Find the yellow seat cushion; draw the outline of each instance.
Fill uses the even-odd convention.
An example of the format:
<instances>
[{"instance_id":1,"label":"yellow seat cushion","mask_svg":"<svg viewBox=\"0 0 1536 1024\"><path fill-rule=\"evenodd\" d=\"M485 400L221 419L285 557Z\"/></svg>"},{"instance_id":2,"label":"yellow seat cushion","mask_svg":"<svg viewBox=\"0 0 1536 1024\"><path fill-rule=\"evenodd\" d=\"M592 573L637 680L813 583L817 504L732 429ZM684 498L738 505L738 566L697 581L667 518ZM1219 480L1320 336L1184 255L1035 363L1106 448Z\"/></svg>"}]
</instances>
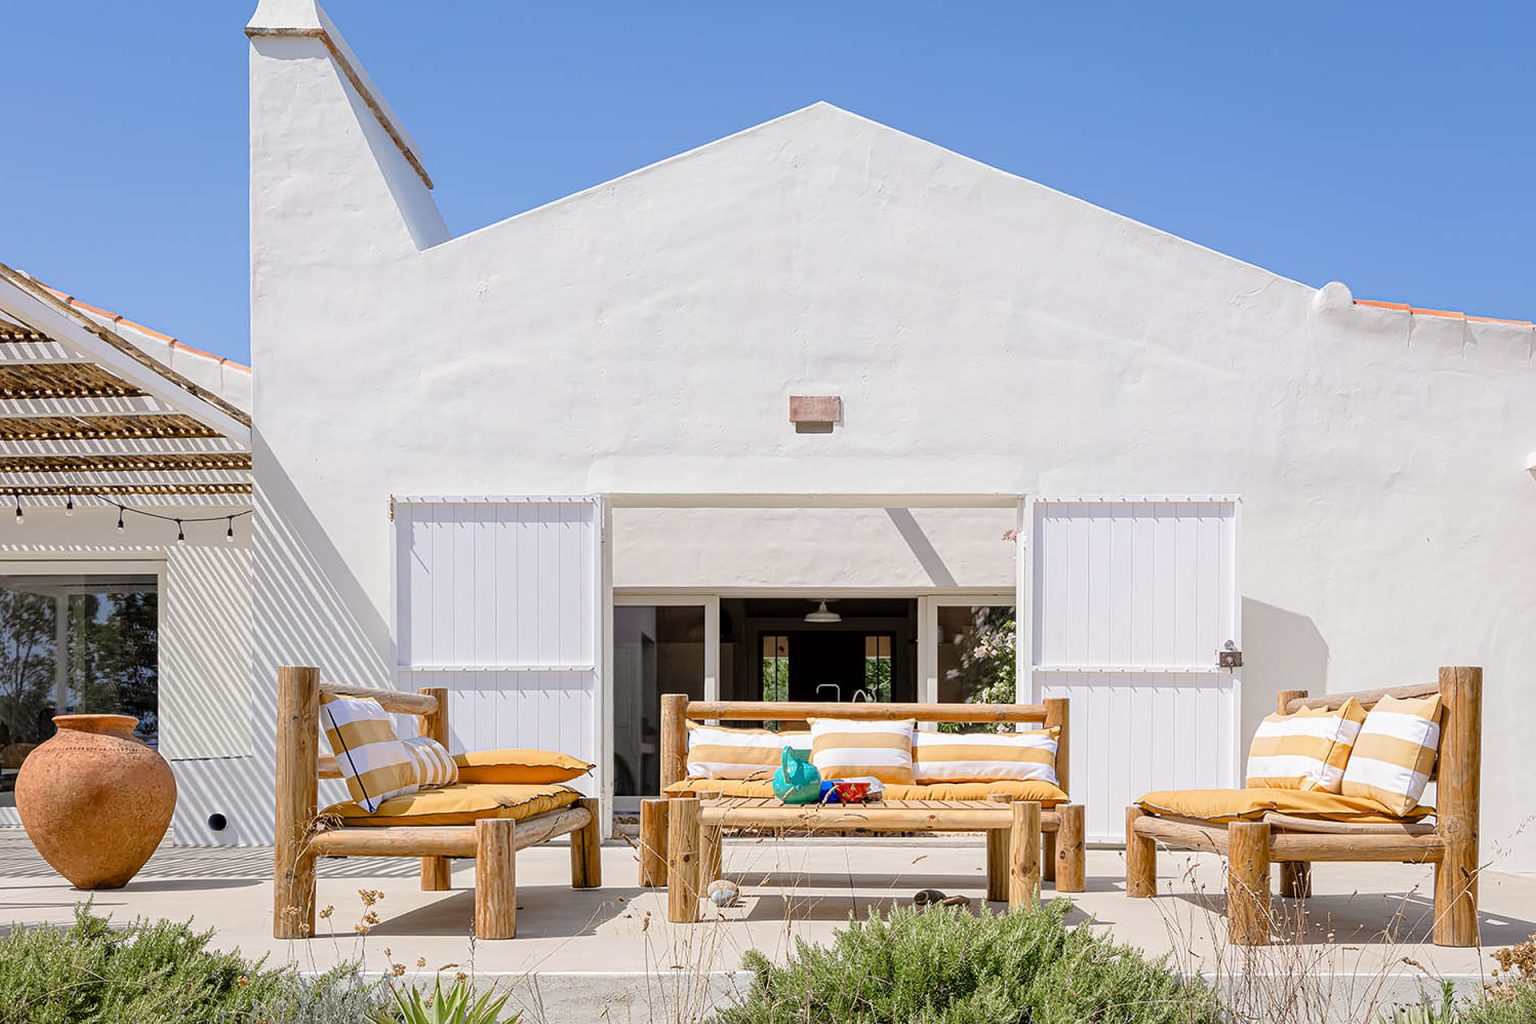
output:
<instances>
[{"instance_id":1,"label":"yellow seat cushion","mask_svg":"<svg viewBox=\"0 0 1536 1024\"><path fill-rule=\"evenodd\" d=\"M1036 801L1048 806L1067 802L1068 796L1054 784L1041 780L1000 780L991 782L917 784L885 784L883 797L888 800L962 800L985 801L993 794L1002 794L1018 800ZM774 796L771 783L766 781L688 778L666 788L667 795L675 795L691 792L718 792L727 797L753 797L770 798Z\"/></svg>"},{"instance_id":2,"label":"yellow seat cushion","mask_svg":"<svg viewBox=\"0 0 1536 1024\"><path fill-rule=\"evenodd\" d=\"M591 771L596 766L580 758L557 752L537 749L508 748L485 751L467 752L453 755L460 782L529 785L551 784L571 781Z\"/></svg>"},{"instance_id":3,"label":"yellow seat cushion","mask_svg":"<svg viewBox=\"0 0 1536 1024\"><path fill-rule=\"evenodd\" d=\"M1218 824L1259 820L1269 811L1330 821L1373 823L1416 821L1433 814L1433 808L1418 806L1405 815L1395 815L1379 802L1369 798L1316 791L1263 788L1242 789L1176 790L1148 793L1136 802L1142 809L1153 814L1198 819Z\"/></svg>"},{"instance_id":4,"label":"yellow seat cushion","mask_svg":"<svg viewBox=\"0 0 1536 1024\"><path fill-rule=\"evenodd\" d=\"M525 819L570 805L582 795L568 786L556 784L528 785L477 783L460 783L446 787L423 790L385 800L372 815L352 801L335 804L322 811L320 815L340 817L345 826L440 826L473 824L477 820L495 818Z\"/></svg>"}]
</instances>

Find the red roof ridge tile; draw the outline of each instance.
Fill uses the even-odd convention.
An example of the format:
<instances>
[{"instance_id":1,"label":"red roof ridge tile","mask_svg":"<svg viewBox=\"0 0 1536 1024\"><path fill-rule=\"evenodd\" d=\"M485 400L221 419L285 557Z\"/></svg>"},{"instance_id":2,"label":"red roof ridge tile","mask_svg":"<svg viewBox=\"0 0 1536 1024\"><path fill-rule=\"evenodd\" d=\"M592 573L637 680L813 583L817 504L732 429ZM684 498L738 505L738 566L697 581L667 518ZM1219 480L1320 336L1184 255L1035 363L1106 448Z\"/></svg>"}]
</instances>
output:
<instances>
[{"instance_id":1,"label":"red roof ridge tile","mask_svg":"<svg viewBox=\"0 0 1536 1024\"><path fill-rule=\"evenodd\" d=\"M1530 327L1536 326L1532 321L1470 315L1462 312L1410 306L1410 304L1378 300L1354 299L1355 305L1372 307L1405 312L1415 315L1428 316L1479 322L1506 324L1515 326Z\"/></svg>"},{"instance_id":2,"label":"red roof ridge tile","mask_svg":"<svg viewBox=\"0 0 1536 1024\"><path fill-rule=\"evenodd\" d=\"M166 343L172 348L182 350L199 357L216 361L229 368L251 373L250 366L187 344L174 337L144 325L121 314L86 303L38 280L39 285L69 306L106 318L116 325L126 326L134 330Z\"/></svg>"}]
</instances>

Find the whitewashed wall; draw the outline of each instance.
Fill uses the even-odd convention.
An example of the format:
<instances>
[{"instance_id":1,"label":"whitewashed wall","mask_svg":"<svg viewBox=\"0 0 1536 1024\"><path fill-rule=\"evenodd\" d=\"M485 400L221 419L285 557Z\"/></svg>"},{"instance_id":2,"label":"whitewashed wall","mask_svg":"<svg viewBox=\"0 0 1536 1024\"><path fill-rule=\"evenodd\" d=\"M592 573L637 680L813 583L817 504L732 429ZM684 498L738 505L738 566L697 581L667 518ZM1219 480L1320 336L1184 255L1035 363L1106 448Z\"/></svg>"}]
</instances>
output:
<instances>
[{"instance_id":1,"label":"whitewashed wall","mask_svg":"<svg viewBox=\"0 0 1536 1024\"><path fill-rule=\"evenodd\" d=\"M1535 812L1519 753L1536 698L1528 682L1536 651L1536 485L1522 467L1536 440L1532 329L1353 306L1341 287L1317 291L834 108L820 104L497 224L439 243L427 229L433 199L315 39L254 40L251 59L252 319L260 501L271 514L256 538L257 682L282 659L310 658L392 682L389 493L1241 493L1246 732L1283 688L1340 689L1425 679L1442 663L1481 663L1488 671L1484 840L1510 864L1536 868L1536 832L1517 829ZM715 543L707 567L717 587L765 583L775 573L757 537L745 537L737 558ZM824 586L871 578L830 534L818 552L797 548L790 562L800 583L822 568ZM785 415L789 394L841 394L845 420L830 434L795 434ZM698 524L656 519L644 541L687 556ZM999 544L995 565L1006 580L1012 553ZM257 18L281 20L284 9L264 2Z\"/></svg>"}]
</instances>

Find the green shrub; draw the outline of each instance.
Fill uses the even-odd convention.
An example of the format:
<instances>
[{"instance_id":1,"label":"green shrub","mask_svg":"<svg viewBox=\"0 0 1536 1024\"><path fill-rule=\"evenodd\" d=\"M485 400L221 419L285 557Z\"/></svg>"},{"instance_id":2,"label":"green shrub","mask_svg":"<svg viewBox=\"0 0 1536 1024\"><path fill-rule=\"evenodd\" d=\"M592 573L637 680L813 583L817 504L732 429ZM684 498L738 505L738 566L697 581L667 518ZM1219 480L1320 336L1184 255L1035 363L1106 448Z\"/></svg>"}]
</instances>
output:
<instances>
[{"instance_id":1,"label":"green shrub","mask_svg":"<svg viewBox=\"0 0 1536 1024\"><path fill-rule=\"evenodd\" d=\"M435 979L432 994L424 996L421 989L409 986L394 991L395 1012L381 1012L370 1018L372 1024L481 1024L517 1024L522 1015L516 1014L503 1020L500 1013L510 994L502 994L493 986L476 997L473 984L464 980L455 980L446 991L440 975Z\"/></svg>"},{"instance_id":2,"label":"green shrub","mask_svg":"<svg viewBox=\"0 0 1536 1024\"><path fill-rule=\"evenodd\" d=\"M717 1016L718 1024L999 1024L1117 1024L1214 1024L1222 1018L1213 993L1200 983L1185 984L1161 961L1150 961L1134 949L1097 937L1087 926L1067 927L1068 901L1055 901L1034 912L972 914L960 908L895 909L886 921L851 922L827 948L800 940L787 966L775 967L756 950L747 954L743 965L757 975L748 1001Z\"/></svg>"},{"instance_id":3,"label":"green shrub","mask_svg":"<svg viewBox=\"0 0 1536 1024\"><path fill-rule=\"evenodd\" d=\"M88 905L77 907L73 926L17 928L0 940L0 1021L4 1024L204 1024L267 1021L276 1024L297 1021L353 1024L386 1004L383 986L362 981L353 970L341 970L313 979L303 979L291 970L270 970L237 954L207 949L212 932L196 932L186 923L138 920L118 930Z\"/></svg>"},{"instance_id":4,"label":"green shrub","mask_svg":"<svg viewBox=\"0 0 1536 1024\"><path fill-rule=\"evenodd\" d=\"M1536 1024L1536 979L1528 979L1507 986L1501 991L1463 1008L1456 1024Z\"/></svg>"}]
</instances>

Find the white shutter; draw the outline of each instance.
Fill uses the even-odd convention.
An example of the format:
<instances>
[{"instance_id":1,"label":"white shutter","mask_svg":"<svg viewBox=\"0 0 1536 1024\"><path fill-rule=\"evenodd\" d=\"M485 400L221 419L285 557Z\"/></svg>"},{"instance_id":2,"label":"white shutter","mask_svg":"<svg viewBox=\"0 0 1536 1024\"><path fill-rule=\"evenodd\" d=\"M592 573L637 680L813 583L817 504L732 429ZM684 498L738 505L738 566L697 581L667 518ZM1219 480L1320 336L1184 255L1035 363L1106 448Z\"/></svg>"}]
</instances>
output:
<instances>
[{"instance_id":1,"label":"white shutter","mask_svg":"<svg viewBox=\"0 0 1536 1024\"><path fill-rule=\"evenodd\" d=\"M1031 562L1028 664L1035 698L1064 697L1071 699L1071 796L1086 806L1088 838L1097 841L1123 841L1124 808L1146 791L1173 788L1219 788L1240 785L1240 672L1218 668L1219 652L1229 640L1240 649L1240 604L1236 568L1238 501L1214 498L1187 500L1034 500L1028 520Z\"/></svg>"},{"instance_id":2,"label":"white shutter","mask_svg":"<svg viewBox=\"0 0 1536 1024\"><path fill-rule=\"evenodd\" d=\"M604 575L602 571L602 513L595 498L396 499L396 628L400 688L439 686L450 689L449 718L451 748L457 751L520 747L556 750L602 765L599 723ZM593 794L600 791L598 779L588 778L574 784Z\"/></svg>"}]
</instances>

